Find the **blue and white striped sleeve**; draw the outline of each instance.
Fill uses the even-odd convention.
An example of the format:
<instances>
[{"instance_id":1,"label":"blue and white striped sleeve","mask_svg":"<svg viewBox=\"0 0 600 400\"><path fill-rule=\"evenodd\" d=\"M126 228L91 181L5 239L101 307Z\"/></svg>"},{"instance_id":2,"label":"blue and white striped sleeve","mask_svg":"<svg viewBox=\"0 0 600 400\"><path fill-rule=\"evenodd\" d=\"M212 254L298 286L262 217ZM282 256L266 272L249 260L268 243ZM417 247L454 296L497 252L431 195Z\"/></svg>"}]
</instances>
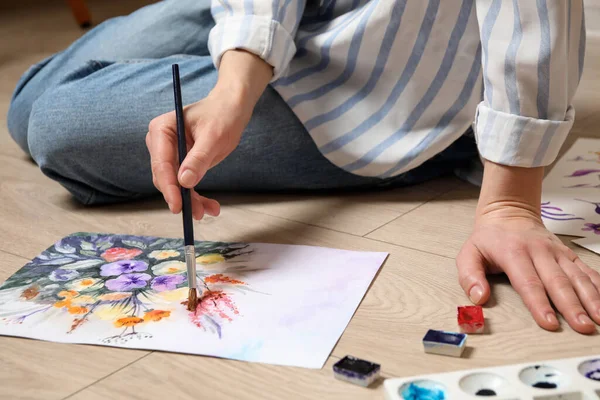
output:
<instances>
[{"instance_id":1,"label":"blue and white striped sleeve","mask_svg":"<svg viewBox=\"0 0 600 400\"><path fill-rule=\"evenodd\" d=\"M226 51L236 49L243 49L256 55L271 65L274 69L273 81L277 80L286 70L296 51L294 40L304 9L306 0L212 0L211 11L216 23L209 36L209 50L217 68L219 67L222 56Z\"/></svg>"},{"instance_id":2,"label":"blue and white striped sleeve","mask_svg":"<svg viewBox=\"0 0 600 400\"><path fill-rule=\"evenodd\" d=\"M583 0L476 0L478 21L482 46L483 78L484 89L483 100L478 106L474 124L479 151L482 157L490 161L508 166L531 167L547 166L553 162L572 127L575 113L571 103L581 77L585 50L585 26Z\"/></svg>"}]
</instances>

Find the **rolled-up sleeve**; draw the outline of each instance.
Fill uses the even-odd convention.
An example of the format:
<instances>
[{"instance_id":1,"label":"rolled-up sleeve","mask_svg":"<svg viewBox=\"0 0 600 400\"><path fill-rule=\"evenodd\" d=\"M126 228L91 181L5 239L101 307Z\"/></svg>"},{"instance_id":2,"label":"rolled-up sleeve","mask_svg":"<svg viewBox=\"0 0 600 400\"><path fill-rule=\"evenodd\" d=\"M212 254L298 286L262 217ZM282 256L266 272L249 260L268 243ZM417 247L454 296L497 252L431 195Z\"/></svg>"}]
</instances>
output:
<instances>
[{"instance_id":1,"label":"rolled-up sleeve","mask_svg":"<svg viewBox=\"0 0 600 400\"><path fill-rule=\"evenodd\" d=\"M258 56L274 68L274 75L272 81L277 80L286 70L296 51L294 39L305 5L305 0L212 0L211 11L216 23L209 36L209 50L216 66L218 69L223 54L227 51L235 49L242 49Z\"/></svg>"},{"instance_id":2,"label":"rolled-up sleeve","mask_svg":"<svg viewBox=\"0 0 600 400\"><path fill-rule=\"evenodd\" d=\"M478 147L482 157L493 162L509 166L530 167L547 166L553 162L572 127L575 115L575 111L571 103L582 74L585 49L585 25L583 0L476 0L477 14L482 45L483 79L484 86L483 100L478 106L474 124Z\"/></svg>"}]
</instances>

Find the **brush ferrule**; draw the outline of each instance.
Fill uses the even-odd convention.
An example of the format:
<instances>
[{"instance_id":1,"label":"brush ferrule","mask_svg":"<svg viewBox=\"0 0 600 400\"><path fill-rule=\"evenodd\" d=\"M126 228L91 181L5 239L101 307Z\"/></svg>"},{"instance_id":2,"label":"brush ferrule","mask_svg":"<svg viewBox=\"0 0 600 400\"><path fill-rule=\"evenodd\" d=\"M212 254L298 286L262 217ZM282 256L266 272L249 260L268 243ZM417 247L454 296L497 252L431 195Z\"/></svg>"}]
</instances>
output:
<instances>
[{"instance_id":1,"label":"brush ferrule","mask_svg":"<svg viewBox=\"0 0 600 400\"><path fill-rule=\"evenodd\" d=\"M194 245L184 246L184 251L187 270L188 280L188 284L189 288L197 289L196 261L195 254L195 249Z\"/></svg>"}]
</instances>

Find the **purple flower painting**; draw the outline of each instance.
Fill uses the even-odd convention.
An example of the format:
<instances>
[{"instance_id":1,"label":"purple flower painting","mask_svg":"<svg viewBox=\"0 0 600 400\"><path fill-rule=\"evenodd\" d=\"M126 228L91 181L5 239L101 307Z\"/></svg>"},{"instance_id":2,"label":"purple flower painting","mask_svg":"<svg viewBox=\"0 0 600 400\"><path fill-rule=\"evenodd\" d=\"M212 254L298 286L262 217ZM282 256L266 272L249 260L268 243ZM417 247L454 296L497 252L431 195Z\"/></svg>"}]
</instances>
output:
<instances>
[{"instance_id":1,"label":"purple flower painting","mask_svg":"<svg viewBox=\"0 0 600 400\"><path fill-rule=\"evenodd\" d=\"M75 270L56 269L50 274L49 279L56 282L64 282L69 281L79 276L79 273Z\"/></svg>"},{"instance_id":2,"label":"purple flower painting","mask_svg":"<svg viewBox=\"0 0 600 400\"><path fill-rule=\"evenodd\" d=\"M218 274L202 269L197 270L197 278L202 285L197 312L189 312L186 305L188 290L183 251L184 241L177 239L124 235L111 235L91 233L76 233L60 240L29 263L0 286L0 335L7 330L7 326L32 324L31 331L42 330L39 325L57 316L69 316L70 322L65 327L65 334L70 335L85 325L105 325L99 331L103 336L95 338L92 342L110 345L122 345L132 340L143 340L152 337L155 324L188 324L222 338L221 333L225 325L240 316L233 300L233 293L254 292L245 282L223 273ZM227 266L229 272L245 270L244 260L253 252L246 243L198 242L194 248L199 261L215 260ZM48 313L41 321L36 319L44 313ZM107 328L115 335L105 336ZM214 291L208 284L217 286ZM228 260L235 260L233 265Z\"/></svg>"},{"instance_id":3,"label":"purple flower painting","mask_svg":"<svg viewBox=\"0 0 600 400\"><path fill-rule=\"evenodd\" d=\"M101 268L100 276L116 276L118 275L144 271L148 269L148 264L142 261L132 260L123 260L103 265Z\"/></svg>"},{"instance_id":4,"label":"purple flower painting","mask_svg":"<svg viewBox=\"0 0 600 400\"><path fill-rule=\"evenodd\" d=\"M165 275L154 278L151 284L152 289L158 292L168 291L176 289L178 285L184 282L185 278L181 275Z\"/></svg>"},{"instance_id":5,"label":"purple flower painting","mask_svg":"<svg viewBox=\"0 0 600 400\"><path fill-rule=\"evenodd\" d=\"M114 291L129 291L142 288L147 285L147 281L151 279L151 275L143 273L139 274L135 274L124 274L115 279L111 279L106 281L105 285L109 290Z\"/></svg>"},{"instance_id":6,"label":"purple flower painting","mask_svg":"<svg viewBox=\"0 0 600 400\"><path fill-rule=\"evenodd\" d=\"M586 223L584 228L581 229L584 231L592 231L594 234L599 235L600 235L600 224Z\"/></svg>"},{"instance_id":7,"label":"purple flower painting","mask_svg":"<svg viewBox=\"0 0 600 400\"><path fill-rule=\"evenodd\" d=\"M550 205L550 202L544 202L541 206L541 216L546 219L559 221L578 220L584 220L584 218L577 217L573 214L569 214L564 212L561 208L554 206Z\"/></svg>"}]
</instances>

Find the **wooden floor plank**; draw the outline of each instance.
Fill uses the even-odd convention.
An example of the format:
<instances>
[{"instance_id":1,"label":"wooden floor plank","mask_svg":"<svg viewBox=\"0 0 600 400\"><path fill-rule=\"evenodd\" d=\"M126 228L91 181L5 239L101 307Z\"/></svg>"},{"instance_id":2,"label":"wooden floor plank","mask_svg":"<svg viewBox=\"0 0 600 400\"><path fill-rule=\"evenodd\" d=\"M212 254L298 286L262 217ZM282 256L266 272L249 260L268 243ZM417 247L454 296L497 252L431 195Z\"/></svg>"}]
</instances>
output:
<instances>
[{"instance_id":1,"label":"wooden floor plank","mask_svg":"<svg viewBox=\"0 0 600 400\"><path fill-rule=\"evenodd\" d=\"M447 191L456 184L457 178L445 178L410 187L364 193L350 193L315 195L290 195L274 194L252 195L228 195L220 194L215 197L224 204L228 204L265 214L274 216L355 235L362 236L378 228Z\"/></svg>"}]
</instances>

